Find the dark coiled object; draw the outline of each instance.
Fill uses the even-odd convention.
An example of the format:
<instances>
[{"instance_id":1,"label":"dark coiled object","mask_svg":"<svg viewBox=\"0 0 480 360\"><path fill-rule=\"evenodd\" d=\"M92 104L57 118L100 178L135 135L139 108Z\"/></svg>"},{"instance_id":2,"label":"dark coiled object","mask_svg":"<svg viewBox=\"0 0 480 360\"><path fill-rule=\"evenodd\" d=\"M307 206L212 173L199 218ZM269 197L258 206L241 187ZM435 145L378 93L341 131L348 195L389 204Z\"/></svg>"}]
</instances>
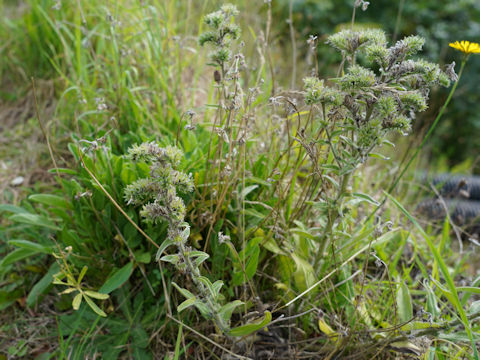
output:
<instances>
[{"instance_id":1,"label":"dark coiled object","mask_svg":"<svg viewBox=\"0 0 480 360\"><path fill-rule=\"evenodd\" d=\"M457 225L471 225L479 222L480 218L480 202L467 200L455 199L444 199L443 202L439 199L428 199L421 202L417 207L417 211L433 220L440 220L445 218L447 209L453 222Z\"/></svg>"},{"instance_id":2,"label":"dark coiled object","mask_svg":"<svg viewBox=\"0 0 480 360\"><path fill-rule=\"evenodd\" d=\"M480 176L468 176L444 174L436 175L428 182L433 184L439 191L442 197L449 198L459 198L476 200L480 200Z\"/></svg>"},{"instance_id":3,"label":"dark coiled object","mask_svg":"<svg viewBox=\"0 0 480 360\"><path fill-rule=\"evenodd\" d=\"M435 198L426 199L417 206L416 211L422 215L432 220L441 220L445 218L448 212L451 219L454 224L463 228L470 234L480 234L480 176L464 176L444 174L440 175L436 175L432 178L423 179L430 184L434 185L438 192L435 194Z\"/></svg>"}]
</instances>

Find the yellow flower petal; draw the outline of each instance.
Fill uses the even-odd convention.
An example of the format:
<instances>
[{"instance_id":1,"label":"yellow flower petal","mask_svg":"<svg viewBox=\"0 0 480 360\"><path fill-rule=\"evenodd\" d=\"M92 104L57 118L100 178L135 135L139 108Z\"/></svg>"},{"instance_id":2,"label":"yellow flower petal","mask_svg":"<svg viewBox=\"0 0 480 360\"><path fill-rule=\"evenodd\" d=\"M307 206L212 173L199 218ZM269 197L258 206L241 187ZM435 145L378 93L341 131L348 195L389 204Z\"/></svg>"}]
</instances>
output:
<instances>
[{"instance_id":1,"label":"yellow flower petal","mask_svg":"<svg viewBox=\"0 0 480 360\"><path fill-rule=\"evenodd\" d=\"M462 52L466 54L470 54L475 53L475 54L480 53L480 45L477 43L475 43L463 40L462 42L457 41L454 43L449 43L449 46Z\"/></svg>"}]
</instances>

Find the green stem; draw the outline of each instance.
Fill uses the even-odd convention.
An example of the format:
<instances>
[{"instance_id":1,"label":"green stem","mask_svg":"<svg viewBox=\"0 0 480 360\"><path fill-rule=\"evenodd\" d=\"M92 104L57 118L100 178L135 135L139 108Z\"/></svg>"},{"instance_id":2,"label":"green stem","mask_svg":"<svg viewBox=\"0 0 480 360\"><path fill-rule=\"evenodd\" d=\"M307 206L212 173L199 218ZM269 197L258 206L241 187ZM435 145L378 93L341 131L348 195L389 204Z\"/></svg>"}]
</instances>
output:
<instances>
[{"instance_id":1,"label":"green stem","mask_svg":"<svg viewBox=\"0 0 480 360\"><path fill-rule=\"evenodd\" d=\"M320 245L319 250L315 256L314 263L314 269L317 269L318 264L321 258L324 254L327 249L329 244L332 243L332 238L333 228L341 213L338 208L342 208L342 202L341 200L346 193L348 184L350 179L351 173L343 174L341 186L334 201L333 202L337 207L333 213L330 209L328 212L328 218L326 226L322 234L319 238L318 241ZM335 262L335 257L333 252L332 256L334 256L334 260Z\"/></svg>"},{"instance_id":2,"label":"green stem","mask_svg":"<svg viewBox=\"0 0 480 360\"><path fill-rule=\"evenodd\" d=\"M216 300L212 296L209 291L202 282L198 279L201 275L199 267L193 264L187 253L187 249L183 243L179 243L178 248L184 259L192 280L196 286L205 302L204 303L208 308L216 324L223 333L228 332L229 328L228 324L221 318L218 311L220 307Z\"/></svg>"}]
</instances>

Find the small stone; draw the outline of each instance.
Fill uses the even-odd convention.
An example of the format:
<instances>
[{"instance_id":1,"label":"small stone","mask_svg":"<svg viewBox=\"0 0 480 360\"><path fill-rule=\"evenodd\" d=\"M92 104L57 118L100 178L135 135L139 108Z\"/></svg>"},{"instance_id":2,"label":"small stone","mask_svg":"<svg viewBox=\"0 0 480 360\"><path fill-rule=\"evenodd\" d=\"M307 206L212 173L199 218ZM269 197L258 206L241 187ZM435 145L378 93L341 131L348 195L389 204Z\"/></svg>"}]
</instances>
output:
<instances>
[{"instance_id":1,"label":"small stone","mask_svg":"<svg viewBox=\"0 0 480 360\"><path fill-rule=\"evenodd\" d=\"M16 177L12 180L10 184L13 186L17 186L22 185L24 181L24 177L22 176L18 176Z\"/></svg>"}]
</instances>

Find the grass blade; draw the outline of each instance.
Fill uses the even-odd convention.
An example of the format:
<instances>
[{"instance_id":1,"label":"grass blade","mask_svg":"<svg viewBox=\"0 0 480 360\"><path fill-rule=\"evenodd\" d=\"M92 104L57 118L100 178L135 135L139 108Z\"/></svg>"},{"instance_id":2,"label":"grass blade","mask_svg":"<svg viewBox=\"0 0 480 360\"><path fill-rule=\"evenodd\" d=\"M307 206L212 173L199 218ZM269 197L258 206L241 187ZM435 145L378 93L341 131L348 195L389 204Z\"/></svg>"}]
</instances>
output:
<instances>
[{"instance_id":1,"label":"grass blade","mask_svg":"<svg viewBox=\"0 0 480 360\"><path fill-rule=\"evenodd\" d=\"M469 321L459 299L457 289L452 278L449 273L446 265L437 249L430 238L425 232L421 226L409 212L394 198L389 194L385 192L385 194L396 206L414 225L425 240L434 258L434 259L441 271L449 289L452 295L450 299L457 312L461 319L472 345L473 355L475 360L479 360L479 356Z\"/></svg>"}]
</instances>

